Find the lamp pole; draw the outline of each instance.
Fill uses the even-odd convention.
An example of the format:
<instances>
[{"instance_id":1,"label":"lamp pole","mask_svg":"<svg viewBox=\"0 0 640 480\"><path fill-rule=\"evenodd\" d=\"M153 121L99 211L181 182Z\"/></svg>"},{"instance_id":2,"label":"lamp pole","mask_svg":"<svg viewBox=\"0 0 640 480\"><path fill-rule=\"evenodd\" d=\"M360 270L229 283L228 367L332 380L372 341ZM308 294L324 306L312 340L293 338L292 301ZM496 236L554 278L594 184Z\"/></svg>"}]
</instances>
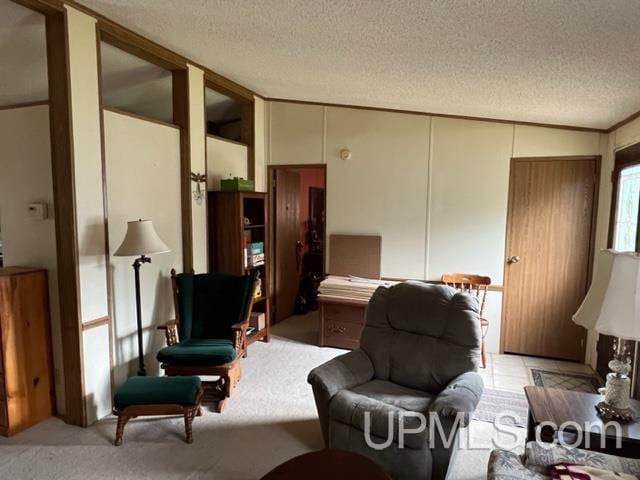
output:
<instances>
[{"instance_id":1,"label":"lamp pole","mask_svg":"<svg viewBox=\"0 0 640 480\"><path fill-rule=\"evenodd\" d=\"M139 271L142 264L147 263L151 263L151 259L144 255L142 255L134 260L133 266L135 274L135 286L136 302L137 324L138 358L139 363L138 376L146 376L146 372L144 362L143 344L142 323L141 303L140 282L140 278Z\"/></svg>"}]
</instances>

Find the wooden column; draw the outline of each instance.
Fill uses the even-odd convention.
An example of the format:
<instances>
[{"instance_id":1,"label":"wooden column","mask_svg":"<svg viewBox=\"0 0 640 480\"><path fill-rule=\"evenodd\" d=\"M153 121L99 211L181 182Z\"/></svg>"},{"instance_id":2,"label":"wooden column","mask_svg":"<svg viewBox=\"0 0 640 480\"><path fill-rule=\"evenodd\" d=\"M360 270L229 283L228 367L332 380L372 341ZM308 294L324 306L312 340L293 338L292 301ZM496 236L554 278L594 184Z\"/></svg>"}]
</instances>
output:
<instances>
[{"instance_id":1,"label":"wooden column","mask_svg":"<svg viewBox=\"0 0 640 480\"><path fill-rule=\"evenodd\" d=\"M173 122L180 127L181 185L182 225L183 257L183 271L187 272L193 270L194 266L193 255L193 237L191 191L191 181L190 177L191 167L190 128L189 103L189 92L188 71L183 69L173 71Z\"/></svg>"},{"instance_id":2,"label":"wooden column","mask_svg":"<svg viewBox=\"0 0 640 480\"><path fill-rule=\"evenodd\" d=\"M58 267L58 274L62 336L65 394L65 418L67 423L81 426L85 425L85 405L84 400L80 296L78 264L78 249L75 220L75 184L70 92L70 83L66 13L62 11L46 15L46 25L50 111L51 148L53 178L54 204Z\"/></svg>"}]
</instances>

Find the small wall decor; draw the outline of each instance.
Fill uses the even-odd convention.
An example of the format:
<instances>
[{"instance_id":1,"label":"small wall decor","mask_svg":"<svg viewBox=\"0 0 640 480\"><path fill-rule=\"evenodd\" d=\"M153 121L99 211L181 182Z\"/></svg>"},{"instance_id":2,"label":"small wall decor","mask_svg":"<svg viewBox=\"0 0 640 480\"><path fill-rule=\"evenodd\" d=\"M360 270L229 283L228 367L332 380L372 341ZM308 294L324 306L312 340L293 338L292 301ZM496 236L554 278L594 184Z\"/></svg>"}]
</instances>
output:
<instances>
[{"instance_id":1,"label":"small wall decor","mask_svg":"<svg viewBox=\"0 0 640 480\"><path fill-rule=\"evenodd\" d=\"M195 189L193 191L193 199L197 202L195 203L201 204L203 200L204 196L204 190L201 185L202 183L206 183L206 178L207 180L206 174L202 174L194 172L191 172L191 181L196 183Z\"/></svg>"}]
</instances>

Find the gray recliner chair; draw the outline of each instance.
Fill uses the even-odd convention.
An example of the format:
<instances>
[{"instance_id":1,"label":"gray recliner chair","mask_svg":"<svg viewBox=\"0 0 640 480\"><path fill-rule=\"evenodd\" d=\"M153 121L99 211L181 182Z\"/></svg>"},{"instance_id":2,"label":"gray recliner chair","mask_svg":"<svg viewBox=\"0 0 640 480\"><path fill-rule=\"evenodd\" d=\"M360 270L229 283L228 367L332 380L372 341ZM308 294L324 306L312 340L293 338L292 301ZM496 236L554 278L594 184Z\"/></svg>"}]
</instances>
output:
<instances>
[{"instance_id":1,"label":"gray recliner chair","mask_svg":"<svg viewBox=\"0 0 640 480\"><path fill-rule=\"evenodd\" d=\"M405 282L389 288L381 287L376 290L367 308L366 325L361 337L360 348L332 360L312 370L307 379L312 386L326 447L348 450L365 455L383 467L395 480L440 480L446 477L452 454L458 443L457 435L460 427L466 427L482 393L483 383L477 371L480 364L480 330L478 301L474 296L458 293L449 287L418 282ZM424 415L427 427L421 430L422 421L416 414ZM403 422L404 434L401 439L399 422ZM392 441L384 448L379 448L392 437Z\"/></svg>"}]
</instances>

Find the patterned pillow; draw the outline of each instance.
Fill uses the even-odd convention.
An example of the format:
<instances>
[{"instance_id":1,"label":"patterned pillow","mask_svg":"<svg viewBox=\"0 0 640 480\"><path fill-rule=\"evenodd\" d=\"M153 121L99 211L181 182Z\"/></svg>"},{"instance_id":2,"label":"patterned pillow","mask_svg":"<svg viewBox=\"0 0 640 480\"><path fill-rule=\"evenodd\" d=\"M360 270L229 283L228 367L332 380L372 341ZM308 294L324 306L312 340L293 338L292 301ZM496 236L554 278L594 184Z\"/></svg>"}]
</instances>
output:
<instances>
[{"instance_id":1,"label":"patterned pillow","mask_svg":"<svg viewBox=\"0 0 640 480\"><path fill-rule=\"evenodd\" d=\"M638 480L637 476L624 473L615 472L608 470L599 469L599 468L562 463L549 467L549 475L554 480Z\"/></svg>"}]
</instances>

